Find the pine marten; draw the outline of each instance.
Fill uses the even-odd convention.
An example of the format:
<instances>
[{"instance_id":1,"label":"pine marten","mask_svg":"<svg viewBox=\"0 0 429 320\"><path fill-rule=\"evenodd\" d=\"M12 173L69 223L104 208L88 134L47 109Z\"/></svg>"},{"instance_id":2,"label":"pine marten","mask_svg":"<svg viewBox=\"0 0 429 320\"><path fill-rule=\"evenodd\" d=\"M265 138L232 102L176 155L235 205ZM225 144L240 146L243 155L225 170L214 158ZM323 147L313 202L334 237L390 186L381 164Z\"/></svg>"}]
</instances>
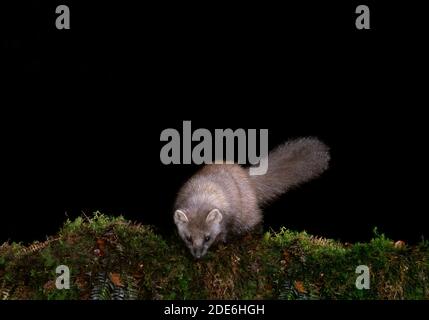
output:
<instances>
[{"instance_id":1,"label":"pine marten","mask_svg":"<svg viewBox=\"0 0 429 320\"><path fill-rule=\"evenodd\" d=\"M179 191L175 204L174 220L179 234L195 258L200 258L204 256L211 245L220 241L226 242L229 236L242 234L254 228L262 219L261 207L267 204L289 190L292 187L315 178L328 168L330 156L328 147L316 138L301 138L294 140L288 141L270 152L268 156L268 172L264 175L249 175L249 168L245 168L237 164L207 164L188 180Z\"/></svg>"}]
</instances>

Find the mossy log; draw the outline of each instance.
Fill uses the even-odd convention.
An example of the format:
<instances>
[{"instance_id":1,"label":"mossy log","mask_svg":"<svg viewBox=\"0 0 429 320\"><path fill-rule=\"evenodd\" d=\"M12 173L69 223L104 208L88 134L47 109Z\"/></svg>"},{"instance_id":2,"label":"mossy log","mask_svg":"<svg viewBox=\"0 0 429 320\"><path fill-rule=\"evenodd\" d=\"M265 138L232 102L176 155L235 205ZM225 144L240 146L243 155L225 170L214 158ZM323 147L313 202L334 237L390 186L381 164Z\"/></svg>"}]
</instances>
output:
<instances>
[{"instance_id":1,"label":"mossy log","mask_svg":"<svg viewBox=\"0 0 429 320\"><path fill-rule=\"evenodd\" d=\"M130 222L121 217L108 217L97 212L92 218L80 217L73 221L67 221L58 234L42 243L36 242L28 246L15 243L5 243L0 246L0 298L5 299L429 299L429 243L425 240L411 247L401 242L396 243L375 232L374 239L367 243L344 244L333 240L318 238L303 232L294 232L284 228L277 232L254 232L225 245L214 247L202 260L194 260L176 234L167 239L157 235L151 227ZM356 289L357 276L356 267L360 265L368 265L370 277L370 289ZM55 269L60 265L66 265L70 271L70 289L57 289L56 282L58 276Z\"/></svg>"}]
</instances>

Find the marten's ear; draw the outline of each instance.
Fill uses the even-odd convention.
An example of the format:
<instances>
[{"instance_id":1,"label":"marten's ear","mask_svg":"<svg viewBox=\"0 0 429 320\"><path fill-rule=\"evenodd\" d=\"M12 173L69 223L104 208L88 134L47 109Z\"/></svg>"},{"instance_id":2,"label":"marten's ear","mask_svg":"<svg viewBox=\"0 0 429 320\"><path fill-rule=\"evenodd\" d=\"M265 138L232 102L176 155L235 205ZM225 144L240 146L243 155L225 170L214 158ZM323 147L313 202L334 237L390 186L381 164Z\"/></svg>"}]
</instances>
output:
<instances>
[{"instance_id":1,"label":"marten's ear","mask_svg":"<svg viewBox=\"0 0 429 320\"><path fill-rule=\"evenodd\" d=\"M206 222L207 224L218 223L220 223L223 217L221 213L218 209L214 209L207 215Z\"/></svg>"},{"instance_id":2,"label":"marten's ear","mask_svg":"<svg viewBox=\"0 0 429 320\"><path fill-rule=\"evenodd\" d=\"M181 210L176 210L174 214L174 220L176 224L183 223L188 223L189 220L188 219L185 213Z\"/></svg>"}]
</instances>

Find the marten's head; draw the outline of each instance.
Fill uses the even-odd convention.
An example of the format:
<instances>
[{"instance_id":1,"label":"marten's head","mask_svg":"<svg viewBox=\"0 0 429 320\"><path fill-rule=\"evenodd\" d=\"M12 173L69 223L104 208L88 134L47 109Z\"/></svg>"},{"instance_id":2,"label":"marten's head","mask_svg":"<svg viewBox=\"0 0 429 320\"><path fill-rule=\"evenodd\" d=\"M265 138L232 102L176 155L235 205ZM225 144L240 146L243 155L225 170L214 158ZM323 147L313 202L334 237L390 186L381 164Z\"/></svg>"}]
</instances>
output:
<instances>
[{"instance_id":1,"label":"marten's head","mask_svg":"<svg viewBox=\"0 0 429 320\"><path fill-rule=\"evenodd\" d=\"M182 209L176 210L174 214L174 220L179 234L195 258L200 258L204 256L209 248L218 236L221 231L221 224L223 217L221 212L216 208L204 214L189 212L188 210Z\"/></svg>"}]
</instances>

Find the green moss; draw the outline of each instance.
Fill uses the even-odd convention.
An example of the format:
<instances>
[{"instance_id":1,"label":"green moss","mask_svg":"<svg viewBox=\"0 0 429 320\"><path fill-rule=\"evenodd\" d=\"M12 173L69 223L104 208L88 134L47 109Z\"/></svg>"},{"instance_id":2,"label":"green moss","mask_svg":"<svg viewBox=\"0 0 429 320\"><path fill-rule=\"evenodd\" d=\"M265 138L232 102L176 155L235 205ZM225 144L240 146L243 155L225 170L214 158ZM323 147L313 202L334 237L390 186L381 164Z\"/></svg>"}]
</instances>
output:
<instances>
[{"instance_id":1,"label":"green moss","mask_svg":"<svg viewBox=\"0 0 429 320\"><path fill-rule=\"evenodd\" d=\"M303 232L296 232L283 228L278 232L271 231L263 233L259 230L233 242L213 248L202 260L195 261L176 234L165 239L156 234L151 227L132 223L121 217L109 217L97 212L91 217L80 217L72 221L67 220L57 236L43 243L34 243L29 246L13 243L0 245L0 297L11 299L191 299L429 299L429 243L425 240L415 246L398 245L375 230L374 238L369 243L343 244L333 240L318 238ZM55 288L56 270L57 265L67 265L70 270L70 290L59 290ZM355 284L357 275L355 271L358 265L367 265L370 269L370 290L357 290Z\"/></svg>"}]
</instances>

